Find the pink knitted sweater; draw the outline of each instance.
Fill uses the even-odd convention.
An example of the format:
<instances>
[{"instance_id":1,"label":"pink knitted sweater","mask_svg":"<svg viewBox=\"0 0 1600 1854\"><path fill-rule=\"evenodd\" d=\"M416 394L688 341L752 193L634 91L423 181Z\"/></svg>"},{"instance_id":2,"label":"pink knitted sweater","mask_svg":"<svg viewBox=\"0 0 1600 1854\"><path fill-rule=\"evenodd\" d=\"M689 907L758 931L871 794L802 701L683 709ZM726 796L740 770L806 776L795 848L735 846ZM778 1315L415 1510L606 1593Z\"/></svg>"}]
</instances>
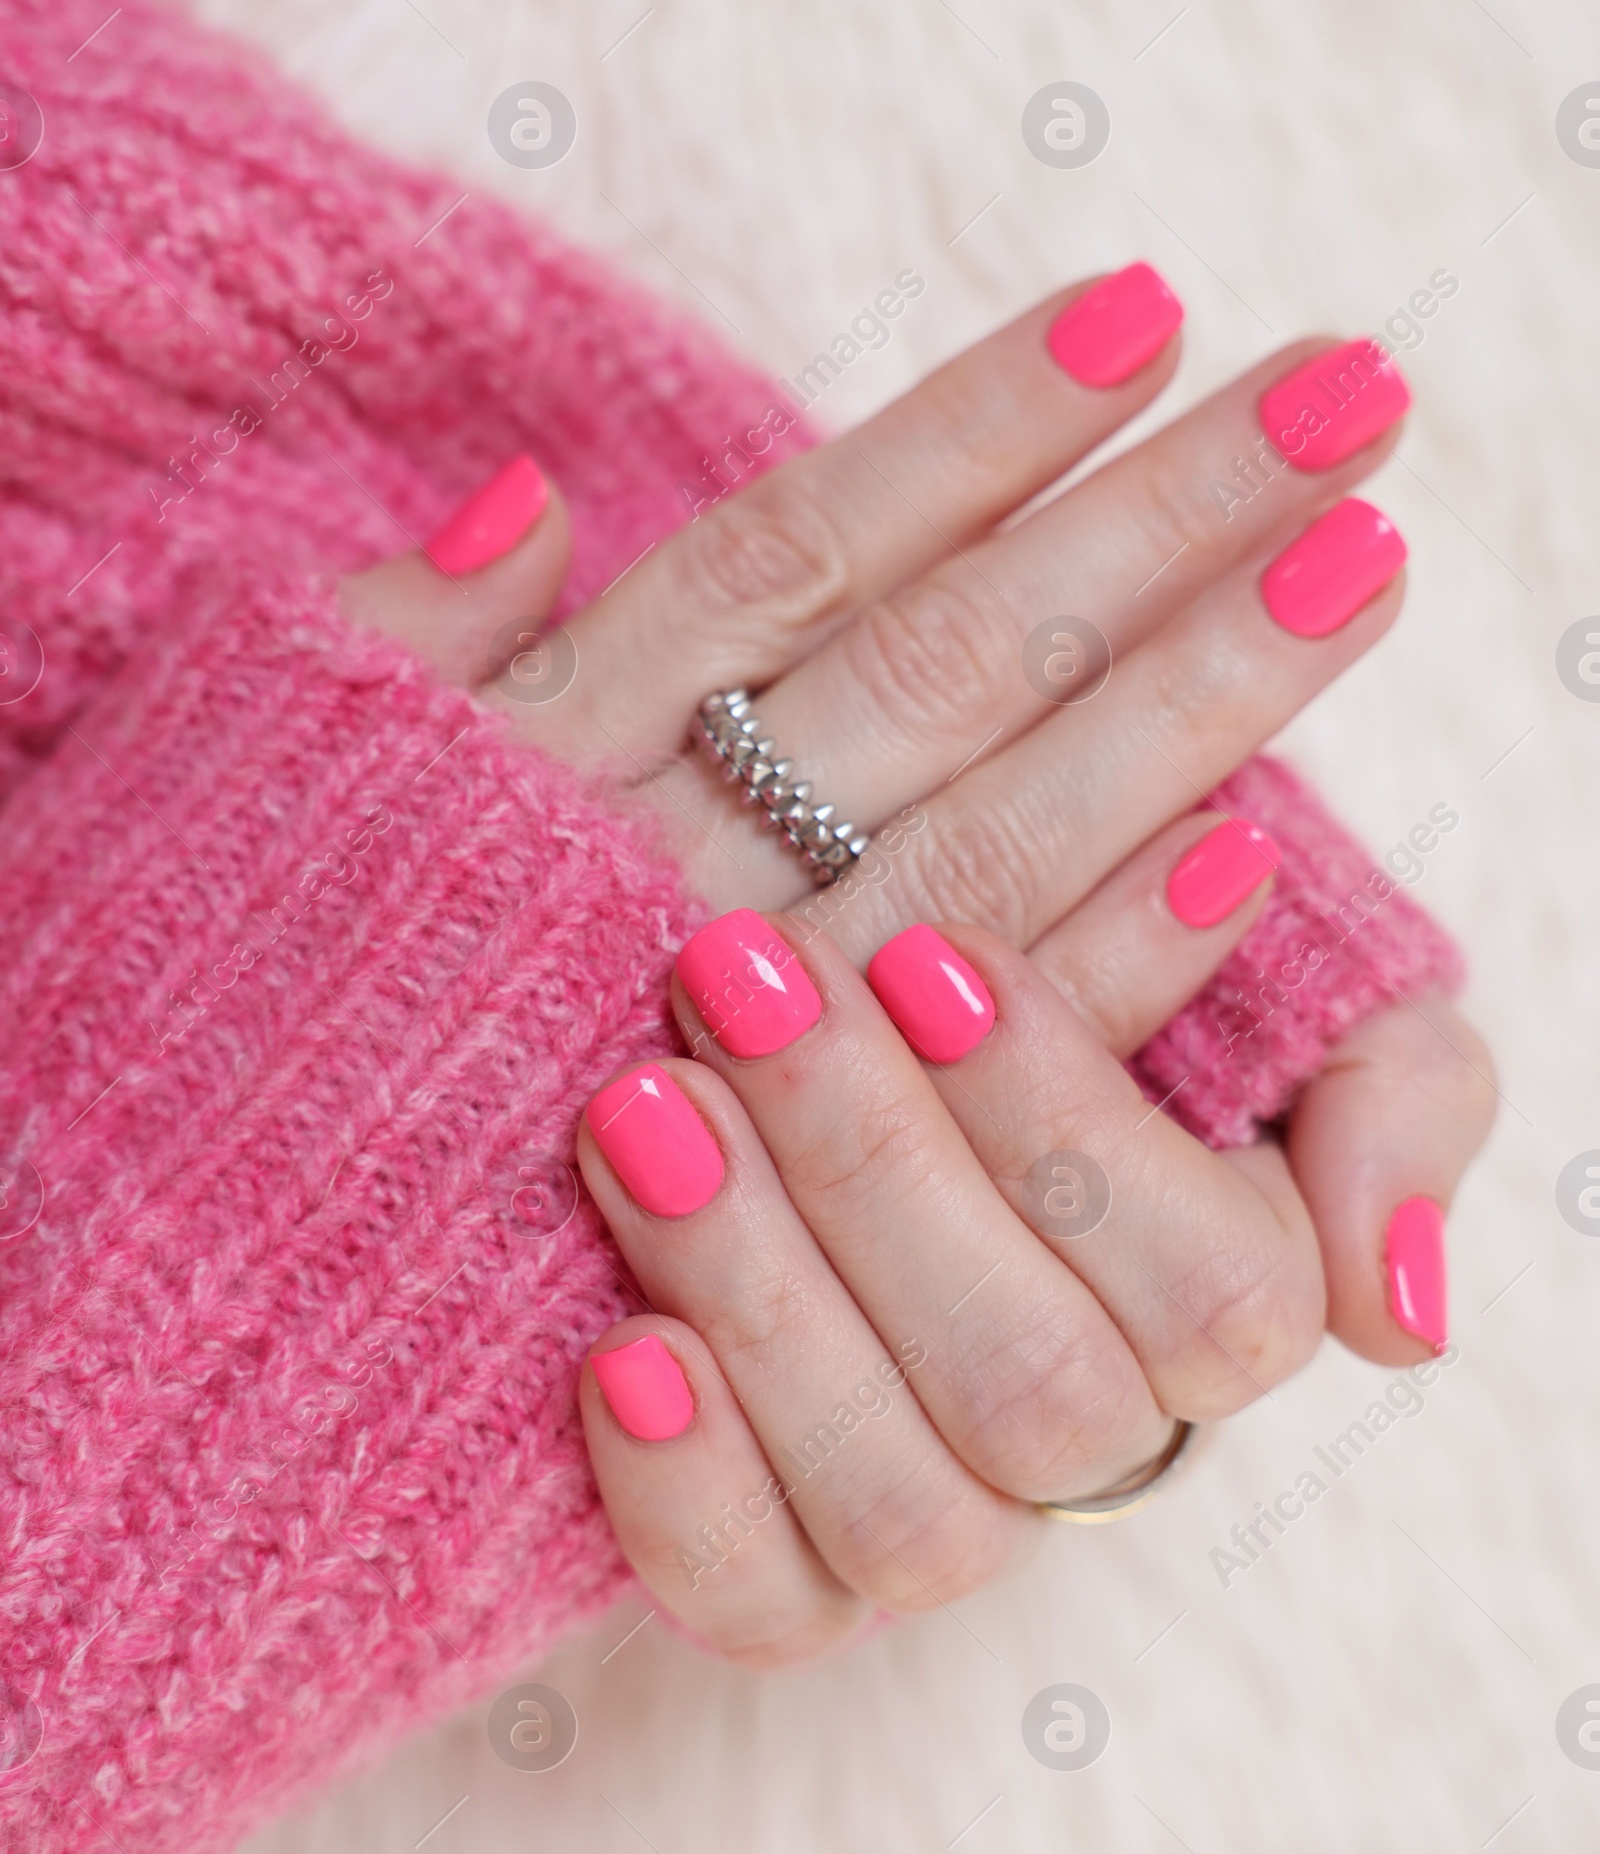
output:
<instances>
[{"instance_id":1,"label":"pink knitted sweater","mask_svg":"<svg viewBox=\"0 0 1600 1854\"><path fill-rule=\"evenodd\" d=\"M43 146L0 176L0 1165L0 1548L0 1818L7 1850L208 1854L334 1771L479 1694L623 1588L626 1576L587 1470L572 1388L586 1345L630 1305L613 1250L566 1167L582 1102L616 1065L669 1047L664 980L696 912L644 826L559 766L509 749L486 716L396 647L340 625L332 576L403 547L513 451L532 449L571 499L578 543L568 600L582 601L674 523L716 440L760 418L774 391L684 321L503 209L353 147L276 79L261 85L237 52L139 0L105 21L104 0L0 0L0 122L44 121ZM1279 1113L1334 1039L1388 996L1456 979L1450 945L1277 765L1250 765L1219 796L1267 824L1286 851L1272 908L1218 980L1140 1055L1140 1077L1214 1142L1241 1141Z\"/></svg>"}]
</instances>

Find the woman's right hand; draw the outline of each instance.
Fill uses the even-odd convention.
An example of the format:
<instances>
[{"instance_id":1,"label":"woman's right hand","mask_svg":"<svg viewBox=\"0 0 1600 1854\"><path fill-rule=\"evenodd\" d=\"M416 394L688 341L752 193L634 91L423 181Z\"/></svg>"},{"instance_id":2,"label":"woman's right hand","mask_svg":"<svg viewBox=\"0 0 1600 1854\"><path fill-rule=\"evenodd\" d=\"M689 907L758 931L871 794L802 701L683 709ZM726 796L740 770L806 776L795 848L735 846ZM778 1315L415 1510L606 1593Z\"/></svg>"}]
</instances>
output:
<instances>
[{"instance_id":1,"label":"woman's right hand","mask_svg":"<svg viewBox=\"0 0 1600 1854\"><path fill-rule=\"evenodd\" d=\"M624 1071L589 1103L578 1145L583 1176L653 1309L610 1330L592 1352L580 1396L590 1454L618 1539L656 1601L727 1656L759 1666L800 1659L857 1630L873 1606L912 1612L956 1599L1006 1570L1047 1524L1033 1503L1094 1496L1161 1455L1174 1423L1222 1418L1268 1390L1309 1358L1324 1327L1323 1271L1314 1228L1277 1144L1214 1154L1158 1112L1037 965L979 928L915 926L880 949L863 980L837 945L790 918L738 910L703 928L680 953L673 992L679 1024L700 1060L672 1059ZM1172 903L1208 845L1217 865L1271 849L1214 819L1196 844L1165 843L1141 860L1114 901L1128 934L1127 1009L1166 988L1160 965L1189 951ZM1246 904L1207 935L1219 958L1255 910ZM1250 885L1257 906L1269 866L1261 861Z\"/></svg>"}]
</instances>

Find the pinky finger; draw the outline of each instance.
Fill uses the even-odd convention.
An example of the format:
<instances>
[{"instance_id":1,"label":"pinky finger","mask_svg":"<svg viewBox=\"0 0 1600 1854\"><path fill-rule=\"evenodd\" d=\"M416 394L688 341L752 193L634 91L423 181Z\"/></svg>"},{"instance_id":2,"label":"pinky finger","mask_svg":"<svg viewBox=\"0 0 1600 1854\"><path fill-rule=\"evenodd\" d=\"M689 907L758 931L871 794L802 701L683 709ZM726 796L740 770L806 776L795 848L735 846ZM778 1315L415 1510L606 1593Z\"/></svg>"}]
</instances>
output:
<instances>
[{"instance_id":1,"label":"pinky finger","mask_svg":"<svg viewBox=\"0 0 1600 1854\"><path fill-rule=\"evenodd\" d=\"M660 1605L725 1657L750 1667L771 1667L806 1658L862 1628L871 1613L867 1603L843 1586L824 1565L789 1508L784 1482L774 1474L731 1390L693 1329L677 1321L649 1314L620 1322L597 1342L581 1376L580 1405L590 1456L607 1511L624 1553Z\"/></svg>"},{"instance_id":2,"label":"pinky finger","mask_svg":"<svg viewBox=\"0 0 1600 1854\"><path fill-rule=\"evenodd\" d=\"M1492 1060L1477 1033L1449 1004L1436 1000L1396 1003L1365 1021L1338 1046L1293 1110L1287 1144L1292 1172L1313 1218L1323 1253L1328 1292L1328 1329L1358 1355L1382 1364L1408 1364L1446 1347L1448 1336L1444 1218L1462 1174L1487 1137L1496 1104Z\"/></svg>"}]
</instances>

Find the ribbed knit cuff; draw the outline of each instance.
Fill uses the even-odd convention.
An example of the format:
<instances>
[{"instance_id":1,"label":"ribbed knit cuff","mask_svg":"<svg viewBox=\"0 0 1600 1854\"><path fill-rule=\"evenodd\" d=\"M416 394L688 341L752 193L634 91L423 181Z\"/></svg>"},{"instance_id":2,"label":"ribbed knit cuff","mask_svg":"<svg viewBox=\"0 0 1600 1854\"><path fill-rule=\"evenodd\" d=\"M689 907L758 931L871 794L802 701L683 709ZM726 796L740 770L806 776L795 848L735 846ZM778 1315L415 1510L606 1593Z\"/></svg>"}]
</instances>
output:
<instances>
[{"instance_id":1,"label":"ribbed knit cuff","mask_svg":"<svg viewBox=\"0 0 1600 1854\"><path fill-rule=\"evenodd\" d=\"M1426 866L1408 854L1398 868L1377 864L1284 764L1258 756L1210 796L1221 813L1248 817L1272 834L1283 853L1272 896L1260 920L1204 990L1141 1049L1130 1068L1150 1098L1214 1147L1245 1146L1283 1115L1338 1041L1373 1012L1394 1000L1455 991L1463 981L1463 960L1451 940L1407 892ZM1442 813L1433 826L1445 835L1459 819Z\"/></svg>"},{"instance_id":2,"label":"ribbed knit cuff","mask_svg":"<svg viewBox=\"0 0 1600 1854\"><path fill-rule=\"evenodd\" d=\"M503 744L495 723L393 645L343 628L328 584L189 588L192 623L115 680L7 808L0 872L0 1145L9 1179L0 1236L34 1220L27 1238L0 1248L0 1537L0 1725L22 1729L0 1781L0 1817L30 1854L119 1845L146 1854L205 1854L345 1764L469 1698L619 1590L626 1576L589 1473L572 1387L586 1345L630 1305L614 1253L569 1164L580 1107L616 1065L669 1048L666 978L689 921L672 871L568 771Z\"/></svg>"}]
</instances>

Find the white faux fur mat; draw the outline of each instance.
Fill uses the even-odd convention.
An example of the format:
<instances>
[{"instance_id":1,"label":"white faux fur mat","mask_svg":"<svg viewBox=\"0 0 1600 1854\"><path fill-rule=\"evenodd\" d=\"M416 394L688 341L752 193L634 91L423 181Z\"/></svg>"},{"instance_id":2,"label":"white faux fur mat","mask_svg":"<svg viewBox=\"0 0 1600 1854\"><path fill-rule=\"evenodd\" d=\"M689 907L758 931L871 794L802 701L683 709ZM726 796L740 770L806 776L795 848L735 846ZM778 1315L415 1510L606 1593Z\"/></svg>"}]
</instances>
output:
<instances>
[{"instance_id":1,"label":"white faux fur mat","mask_svg":"<svg viewBox=\"0 0 1600 1854\"><path fill-rule=\"evenodd\" d=\"M1600 1249L1557 1215L1553 1181L1570 1157L1600 1143L1597 805L1600 713L1557 680L1556 639L1600 604L1600 170L1568 157L1554 131L1561 99L1600 74L1600 25L1573 0L1193 0L817 0L791 7L694 0L202 0L201 13L252 36L364 136L544 214L699 311L769 367L792 376L906 265L927 277L927 291L826 393L818 412L848 422L1050 286L1145 253L1172 277L1190 306L1186 360L1163 416L1298 332L1377 329L1442 267L1461 285L1427 320L1392 325L1420 401L1401 453L1374 488L1412 543L1410 607L1400 628L1292 730L1287 747L1378 849L1446 801L1462 814L1419 887L1474 955L1473 1007L1499 1049L1502 1121L1452 1216L1455 1361L1252 1569L1223 1588L1207 1555L1395 1380L1329 1347L1309 1372L1231 1425L1176 1495L1124 1529L1066 1530L1019 1581L890 1632L848 1657L772 1679L732 1673L685 1648L635 1611L564 1648L540 1673L578 1708L578 1748L553 1774L518 1774L492 1756L479 1710L253 1842L254 1854L496 1854L549 1849L899 1854L913 1850L1188 1849L1192 1854L1493 1848L1501 1854L1595 1846L1600 1780L1557 1746L1557 1707L1599 1675L1596 1308ZM577 108L578 143L560 166L529 172L502 161L485 134L490 101L529 77L555 84ZM1027 99L1063 79L1091 86L1111 111L1111 145L1092 166L1066 171L1035 160L1019 131ZM1024 1748L1022 1710L1042 1687L1087 1685L1110 1709L1110 1749L1084 1771L1047 1770Z\"/></svg>"}]
</instances>

